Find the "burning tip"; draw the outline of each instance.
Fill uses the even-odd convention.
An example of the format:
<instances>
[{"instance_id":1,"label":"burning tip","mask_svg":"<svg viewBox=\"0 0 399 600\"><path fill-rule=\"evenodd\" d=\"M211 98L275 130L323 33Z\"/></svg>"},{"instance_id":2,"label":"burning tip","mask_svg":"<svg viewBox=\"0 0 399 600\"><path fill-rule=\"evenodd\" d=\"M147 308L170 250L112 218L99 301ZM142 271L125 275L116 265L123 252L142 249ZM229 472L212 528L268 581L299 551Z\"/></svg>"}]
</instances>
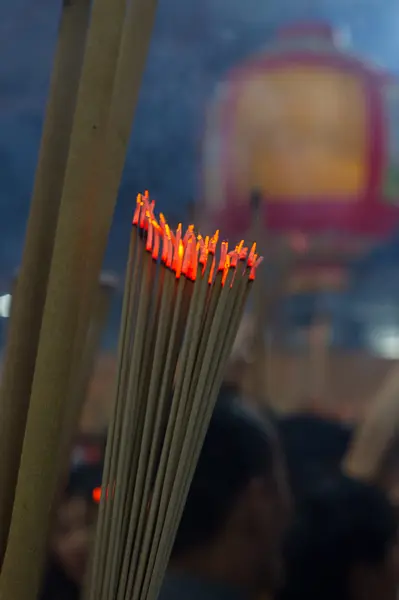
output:
<instances>
[{"instance_id":1,"label":"burning tip","mask_svg":"<svg viewBox=\"0 0 399 600\"><path fill-rule=\"evenodd\" d=\"M176 230L172 230L161 212L157 218L154 213L155 209L155 202L150 200L148 190L142 195L138 193L132 223L141 230L146 249L157 262L160 258L162 264L174 271L178 279L183 275L190 279L196 279L200 264L202 276L207 277L210 284L214 281L215 270L222 274L222 283L225 284L228 274L232 268L236 268L239 261L245 261L250 273L249 278L254 280L256 271L263 259L256 254L256 244L254 243L249 251L242 239L229 253L228 241L222 241L219 246L220 231L218 230L211 236L196 235L193 223L183 232L182 223L178 224ZM229 281L234 281L235 275L229 277Z\"/></svg>"},{"instance_id":2,"label":"burning tip","mask_svg":"<svg viewBox=\"0 0 399 600\"><path fill-rule=\"evenodd\" d=\"M256 276L256 272L258 268L263 261L263 257L262 256L258 256L260 257L257 257L254 263L251 267L249 277L249 278L252 282L254 280Z\"/></svg>"}]
</instances>

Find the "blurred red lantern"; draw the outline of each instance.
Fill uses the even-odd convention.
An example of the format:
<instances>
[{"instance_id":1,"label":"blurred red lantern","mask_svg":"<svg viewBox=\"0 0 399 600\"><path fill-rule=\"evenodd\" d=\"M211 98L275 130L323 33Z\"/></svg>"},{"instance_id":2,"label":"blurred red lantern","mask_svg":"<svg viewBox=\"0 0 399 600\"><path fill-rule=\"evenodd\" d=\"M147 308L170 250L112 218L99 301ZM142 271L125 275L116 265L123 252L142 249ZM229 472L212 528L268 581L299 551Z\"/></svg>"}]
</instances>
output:
<instances>
[{"instance_id":1,"label":"blurred red lantern","mask_svg":"<svg viewBox=\"0 0 399 600\"><path fill-rule=\"evenodd\" d=\"M283 29L273 45L233 70L219 87L217 95L210 108L204 143L204 194L208 213L224 225L226 234L242 235L250 224L249 196L255 189L264 198L263 215L270 234L289 234L300 231L311 239L331 233L330 244L337 245L337 235L347 237L346 254L355 253L357 241L379 238L393 230L399 218L399 83L380 70L342 50L331 27L323 25L301 25Z\"/></svg>"}]
</instances>

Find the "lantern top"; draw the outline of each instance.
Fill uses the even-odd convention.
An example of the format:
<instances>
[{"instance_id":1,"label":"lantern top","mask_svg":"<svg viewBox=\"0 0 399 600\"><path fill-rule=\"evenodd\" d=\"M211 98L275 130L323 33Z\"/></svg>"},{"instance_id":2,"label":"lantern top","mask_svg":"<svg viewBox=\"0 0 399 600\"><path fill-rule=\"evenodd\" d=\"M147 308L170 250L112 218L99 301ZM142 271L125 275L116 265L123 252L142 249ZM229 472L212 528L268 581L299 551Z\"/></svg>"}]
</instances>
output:
<instances>
[{"instance_id":1,"label":"lantern top","mask_svg":"<svg viewBox=\"0 0 399 600\"><path fill-rule=\"evenodd\" d=\"M229 233L243 231L248 225L250 217L249 200L254 190L260 190L263 199L261 212L269 230L276 233L301 231L316 237L330 231L335 239L337 233L365 239L378 238L390 232L398 221L399 209L399 145L396 125L399 118L399 83L385 72L342 48L347 32L321 22L307 22L282 27L271 44L235 67L227 75L210 111L204 148L206 156L205 181L205 196L213 215L217 215ZM242 208L247 205L248 210L244 218Z\"/></svg>"},{"instance_id":2,"label":"lantern top","mask_svg":"<svg viewBox=\"0 0 399 600\"><path fill-rule=\"evenodd\" d=\"M336 50L343 50L350 44L350 33L348 29L336 28L327 23L314 21L316 22L304 22L286 25L279 29L276 40L278 44L307 44L311 40L327 46Z\"/></svg>"},{"instance_id":3,"label":"lantern top","mask_svg":"<svg viewBox=\"0 0 399 600\"><path fill-rule=\"evenodd\" d=\"M310 37L317 37L334 42L335 31L333 27L327 23L317 22L304 22L302 23L297 23L284 26L278 31L278 38L283 40L288 39Z\"/></svg>"}]
</instances>

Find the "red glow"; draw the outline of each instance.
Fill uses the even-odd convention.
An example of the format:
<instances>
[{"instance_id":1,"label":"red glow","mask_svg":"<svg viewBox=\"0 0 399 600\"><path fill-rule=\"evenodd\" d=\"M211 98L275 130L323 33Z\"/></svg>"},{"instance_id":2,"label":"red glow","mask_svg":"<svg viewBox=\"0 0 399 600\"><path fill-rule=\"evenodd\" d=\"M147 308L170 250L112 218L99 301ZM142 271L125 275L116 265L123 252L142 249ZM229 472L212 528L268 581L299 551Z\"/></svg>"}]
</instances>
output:
<instances>
[{"instance_id":1,"label":"red glow","mask_svg":"<svg viewBox=\"0 0 399 600\"><path fill-rule=\"evenodd\" d=\"M249 278L252 282L255 279L256 275L256 271L258 267L259 267L263 260L263 257L257 257L257 258L252 267L250 273Z\"/></svg>"},{"instance_id":2,"label":"red glow","mask_svg":"<svg viewBox=\"0 0 399 600\"><path fill-rule=\"evenodd\" d=\"M152 252L152 256L154 260L157 260L159 256L160 244L160 232L159 227L157 227L154 232L154 243Z\"/></svg>"},{"instance_id":3,"label":"red glow","mask_svg":"<svg viewBox=\"0 0 399 600\"><path fill-rule=\"evenodd\" d=\"M226 261L228 254L228 243L225 241L221 242L220 257L218 268L218 271L222 271L225 269Z\"/></svg>"},{"instance_id":4,"label":"red glow","mask_svg":"<svg viewBox=\"0 0 399 600\"><path fill-rule=\"evenodd\" d=\"M248 258L248 266L251 267L252 267L256 259L256 243L254 243L251 248Z\"/></svg>"},{"instance_id":5,"label":"red glow","mask_svg":"<svg viewBox=\"0 0 399 600\"><path fill-rule=\"evenodd\" d=\"M231 265L232 267L236 267L241 256L242 251L244 244L244 240L243 240L235 247L234 251L229 252L229 254L231 261Z\"/></svg>"},{"instance_id":6,"label":"red glow","mask_svg":"<svg viewBox=\"0 0 399 600\"><path fill-rule=\"evenodd\" d=\"M217 261L216 256L217 248L219 241L219 230L211 237L196 236L193 224L189 226L183 236L181 223L175 231L171 230L163 214L160 214L158 220L154 215L155 202L150 201L148 191L142 196L138 195L133 219L133 223L147 233L145 237L145 248L152 256L153 260L158 260L162 244L161 260L166 266L174 271L178 280L182 275L192 280L196 279L199 264L204 277L206 267L210 270L208 281L210 285L214 281L215 269L222 273L222 285L226 282L227 274L231 268L236 268L239 261L247 260L247 266L250 271L249 279L253 279L257 268L262 260L256 253L256 244L253 245L249 254L243 240L229 253L226 240L220 243L220 254ZM235 273L230 287L233 287L236 276ZM212 259L211 265L207 262Z\"/></svg>"},{"instance_id":7,"label":"red glow","mask_svg":"<svg viewBox=\"0 0 399 600\"><path fill-rule=\"evenodd\" d=\"M134 214L132 221L133 225L138 225L140 218L141 210L143 205L142 198L141 194L138 194L137 197L136 202L136 206Z\"/></svg>"},{"instance_id":8,"label":"red glow","mask_svg":"<svg viewBox=\"0 0 399 600\"><path fill-rule=\"evenodd\" d=\"M186 246L188 240L191 236L195 237L194 230L194 225L189 225L189 227L188 227L183 240L183 242ZM197 236L200 237L202 236Z\"/></svg>"},{"instance_id":9,"label":"red glow","mask_svg":"<svg viewBox=\"0 0 399 600\"><path fill-rule=\"evenodd\" d=\"M231 260L229 256L226 257L226 258L224 270L222 280L222 286L224 286L226 281L230 266L231 266Z\"/></svg>"},{"instance_id":10,"label":"red glow","mask_svg":"<svg viewBox=\"0 0 399 600\"><path fill-rule=\"evenodd\" d=\"M196 277L197 277L198 265L199 246L194 237L193 242L191 256L189 265L188 276L191 280L195 281Z\"/></svg>"},{"instance_id":11,"label":"red glow","mask_svg":"<svg viewBox=\"0 0 399 600\"><path fill-rule=\"evenodd\" d=\"M209 243L209 251L211 254L215 254L216 253L216 249L219 239L219 230L217 230L210 240Z\"/></svg>"},{"instance_id":12,"label":"red glow","mask_svg":"<svg viewBox=\"0 0 399 600\"><path fill-rule=\"evenodd\" d=\"M173 269L176 273L176 278L179 279L181 275L182 271L183 259L184 259L185 251L183 243L180 238L178 247L177 252L175 250L175 256L173 262Z\"/></svg>"},{"instance_id":13,"label":"red glow","mask_svg":"<svg viewBox=\"0 0 399 600\"><path fill-rule=\"evenodd\" d=\"M213 259L210 273L208 281L209 284L212 284L216 264L216 260L214 256Z\"/></svg>"},{"instance_id":14,"label":"red glow","mask_svg":"<svg viewBox=\"0 0 399 600\"><path fill-rule=\"evenodd\" d=\"M171 236L173 247L173 258L172 269L177 272L179 269L179 277L180 277L182 265L182 262L184 254L184 246L181 240L182 234L182 226L183 225L179 224L175 234L171 231Z\"/></svg>"},{"instance_id":15,"label":"red glow","mask_svg":"<svg viewBox=\"0 0 399 600\"><path fill-rule=\"evenodd\" d=\"M192 260L193 262L193 242L192 238L189 238L186 245L183 258L182 271L182 272L185 276L189 276ZM183 243L183 250L184 248L184 241Z\"/></svg>"},{"instance_id":16,"label":"red glow","mask_svg":"<svg viewBox=\"0 0 399 600\"><path fill-rule=\"evenodd\" d=\"M203 266L205 266L207 259L209 251L209 240L211 239L207 235L204 241L201 237L200 242L200 250L199 263Z\"/></svg>"},{"instance_id":17,"label":"red glow","mask_svg":"<svg viewBox=\"0 0 399 600\"><path fill-rule=\"evenodd\" d=\"M146 214L148 226L148 231L146 245L146 250L150 252L152 251L153 245L153 234L154 228L151 220L149 217L149 211L148 214Z\"/></svg>"},{"instance_id":18,"label":"red glow","mask_svg":"<svg viewBox=\"0 0 399 600\"><path fill-rule=\"evenodd\" d=\"M92 493L92 497L93 501L97 504L99 504L101 500L102 492L101 487L97 487L93 489Z\"/></svg>"},{"instance_id":19,"label":"red glow","mask_svg":"<svg viewBox=\"0 0 399 600\"><path fill-rule=\"evenodd\" d=\"M167 247L166 267L170 268L172 267L173 255L173 245L171 237L171 232L169 227L167 223L166 225L166 229Z\"/></svg>"},{"instance_id":20,"label":"red glow","mask_svg":"<svg viewBox=\"0 0 399 600\"><path fill-rule=\"evenodd\" d=\"M243 247L240 252L239 256L239 260L242 261L246 260L248 255L248 247Z\"/></svg>"}]
</instances>

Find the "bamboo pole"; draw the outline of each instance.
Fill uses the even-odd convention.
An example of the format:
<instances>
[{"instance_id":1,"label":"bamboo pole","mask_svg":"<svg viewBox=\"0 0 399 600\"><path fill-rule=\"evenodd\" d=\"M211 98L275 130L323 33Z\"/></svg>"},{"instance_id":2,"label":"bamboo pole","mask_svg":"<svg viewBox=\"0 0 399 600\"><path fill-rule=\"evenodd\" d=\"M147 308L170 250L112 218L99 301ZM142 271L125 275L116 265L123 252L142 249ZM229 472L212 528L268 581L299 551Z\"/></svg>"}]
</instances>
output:
<instances>
[{"instance_id":1,"label":"bamboo pole","mask_svg":"<svg viewBox=\"0 0 399 600\"><path fill-rule=\"evenodd\" d=\"M70 386L77 391L71 392L78 404L71 418L72 424L65 427L63 446L69 448L73 433L73 425L76 421L85 392L76 390L76 386L85 386L82 380L81 361L82 347L88 334L87 329L91 316L93 289L96 285L97 275L101 268L106 247L108 235L126 156L134 114L138 99L140 84L150 40L150 35L156 12L157 0L151 0L147 3L142 0L133 0L130 4L122 32L109 115L109 119L105 137L105 147L110 150L103 165L102 185L97 188L98 203L101 207L88 238L92 242L88 244L84 258L86 273L82 283L78 322L73 351L74 361L71 368Z\"/></svg>"},{"instance_id":2,"label":"bamboo pole","mask_svg":"<svg viewBox=\"0 0 399 600\"><path fill-rule=\"evenodd\" d=\"M103 227L104 238L108 232L116 197L100 194L108 181L105 170L118 150L107 145L116 61L119 51L122 25L125 14L124 1L96 0L92 10L92 17L80 86L52 262L29 411L7 550L0 580L0 600L12 599L27 600L34 596L38 588L47 532L47 523L57 478L57 453L65 406L70 388L74 355L77 350L77 340L85 341L81 304L86 304L90 308L99 271L97 260L102 259L104 239L93 234ZM130 57L132 97L138 97L141 72L147 52L156 3L136 0L130 4L130 14L137 18L134 26L122 41L122 48L133 45L138 53ZM128 128L121 118L116 138L123 148L124 136ZM119 82L123 51L119 60L115 80ZM137 39L128 44L132 29L137 32ZM82 290L88 291L83 300L80 296ZM41 465L39 473L36 465Z\"/></svg>"},{"instance_id":3,"label":"bamboo pole","mask_svg":"<svg viewBox=\"0 0 399 600\"><path fill-rule=\"evenodd\" d=\"M101 208L91 230L92 243L88 247L85 255L86 273L83 284L74 354L79 356L81 346L84 341L91 307L92 288L95 283L94 276L101 268L106 246L110 224L121 179L131 131L132 123L138 99L141 79L144 68L157 6L157 0L131 0L125 24L123 30L119 56L116 71L105 144L106 148L111 149L103 166L103 176L102 185L98 189L98 202ZM74 379L76 370L72 370L71 378Z\"/></svg>"},{"instance_id":4,"label":"bamboo pole","mask_svg":"<svg viewBox=\"0 0 399 600\"><path fill-rule=\"evenodd\" d=\"M56 226L67 158L79 78L84 50L91 0L64 0L61 20L39 157L21 267L13 300L0 392L0 446L1 450L0 473L0 565L5 548L11 515L35 362Z\"/></svg>"},{"instance_id":5,"label":"bamboo pole","mask_svg":"<svg viewBox=\"0 0 399 600\"><path fill-rule=\"evenodd\" d=\"M80 373L72 383L74 384L71 393L71 422L70 427L66 427L67 435L72 439L75 434L82 408L87 396L91 379L93 374L94 365L100 348L101 340L109 313L111 300L117 286L117 282L116 278L109 274L103 274L100 279L98 289L93 308L89 329L83 354L75 358L80 362L76 367L76 372Z\"/></svg>"},{"instance_id":6,"label":"bamboo pole","mask_svg":"<svg viewBox=\"0 0 399 600\"><path fill-rule=\"evenodd\" d=\"M399 422L399 365L395 364L387 376L375 398L363 422L359 425L350 448L343 462L343 469L348 475L367 480L375 480L378 476L386 453L393 442L398 432Z\"/></svg>"}]
</instances>

